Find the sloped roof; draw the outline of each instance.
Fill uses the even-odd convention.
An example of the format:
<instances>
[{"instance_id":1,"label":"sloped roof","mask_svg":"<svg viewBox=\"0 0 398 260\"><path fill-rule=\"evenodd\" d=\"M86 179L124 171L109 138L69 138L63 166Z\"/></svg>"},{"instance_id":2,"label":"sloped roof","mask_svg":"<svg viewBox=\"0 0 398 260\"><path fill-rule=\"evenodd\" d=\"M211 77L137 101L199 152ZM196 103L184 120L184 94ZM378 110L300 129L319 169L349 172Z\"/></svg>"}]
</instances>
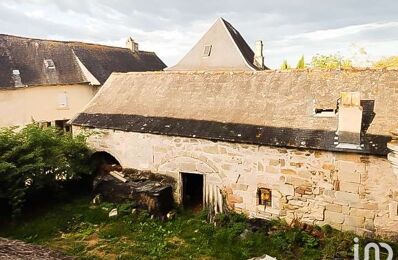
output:
<instances>
[{"instance_id":1,"label":"sloped roof","mask_svg":"<svg viewBox=\"0 0 398 260\"><path fill-rule=\"evenodd\" d=\"M161 70L166 66L155 53L142 51L135 53L126 48L115 47L78 42L68 42L34 39L0 34L0 88L14 87L14 82L12 78L12 70L20 70L21 82L26 85L67 84L81 83L87 81L76 59L76 56L102 85L112 72L148 71ZM52 59L55 65L55 77L50 76L44 66L44 59Z\"/></svg>"},{"instance_id":2,"label":"sloped roof","mask_svg":"<svg viewBox=\"0 0 398 260\"><path fill-rule=\"evenodd\" d=\"M239 32L228 22L222 18L219 18L186 55L174 66L166 69L170 71L191 71L216 70L253 71L259 69L253 64L254 60L254 53ZM211 46L210 56L203 56L205 46Z\"/></svg>"},{"instance_id":3,"label":"sloped roof","mask_svg":"<svg viewBox=\"0 0 398 260\"><path fill-rule=\"evenodd\" d=\"M364 108L363 123L363 150L355 152L374 154L384 154L388 152L386 144L391 138L389 131L398 129L398 107L395 103L398 99L398 70L333 70L329 71L313 70L287 72L277 71L247 72L165 72L113 74L85 110L72 121L73 124L91 127L199 138L266 145L311 148L338 151L345 151L334 144L338 122L336 117L325 118L313 117L313 108L336 108L336 102L342 91L360 91ZM119 99L122 92L123 98Z\"/></svg>"}]
</instances>

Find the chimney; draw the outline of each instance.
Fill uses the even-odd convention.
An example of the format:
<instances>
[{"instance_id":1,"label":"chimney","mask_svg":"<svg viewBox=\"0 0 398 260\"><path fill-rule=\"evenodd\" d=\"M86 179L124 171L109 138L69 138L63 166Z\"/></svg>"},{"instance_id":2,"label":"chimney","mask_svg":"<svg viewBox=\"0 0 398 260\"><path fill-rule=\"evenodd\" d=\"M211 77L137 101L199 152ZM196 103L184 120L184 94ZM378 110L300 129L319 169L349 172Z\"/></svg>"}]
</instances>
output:
<instances>
[{"instance_id":1,"label":"chimney","mask_svg":"<svg viewBox=\"0 0 398 260\"><path fill-rule=\"evenodd\" d=\"M357 149L361 149L360 145L360 141L362 126L362 120L363 110L360 101L361 101L359 92L341 92L339 105L338 110L338 128L337 132L338 136L338 147L345 148Z\"/></svg>"},{"instance_id":2,"label":"chimney","mask_svg":"<svg viewBox=\"0 0 398 260\"><path fill-rule=\"evenodd\" d=\"M255 44L254 61L255 62L253 62L256 67L260 69L264 69L265 66L264 65L263 47L263 43L261 40L257 40Z\"/></svg>"},{"instance_id":3,"label":"chimney","mask_svg":"<svg viewBox=\"0 0 398 260\"><path fill-rule=\"evenodd\" d=\"M398 129L392 132L392 141L387 144L387 146L391 152L388 155L388 159L391 163L393 170L396 176L398 177Z\"/></svg>"},{"instance_id":4,"label":"chimney","mask_svg":"<svg viewBox=\"0 0 398 260\"><path fill-rule=\"evenodd\" d=\"M14 69L12 72L12 78L14 82L14 86L17 87L22 87L25 85L23 85L21 80L20 71L18 69Z\"/></svg>"},{"instance_id":5,"label":"chimney","mask_svg":"<svg viewBox=\"0 0 398 260\"><path fill-rule=\"evenodd\" d=\"M133 53L135 53L139 51L139 47L138 43L137 43L130 37L129 37L126 43L126 48L130 49Z\"/></svg>"}]
</instances>

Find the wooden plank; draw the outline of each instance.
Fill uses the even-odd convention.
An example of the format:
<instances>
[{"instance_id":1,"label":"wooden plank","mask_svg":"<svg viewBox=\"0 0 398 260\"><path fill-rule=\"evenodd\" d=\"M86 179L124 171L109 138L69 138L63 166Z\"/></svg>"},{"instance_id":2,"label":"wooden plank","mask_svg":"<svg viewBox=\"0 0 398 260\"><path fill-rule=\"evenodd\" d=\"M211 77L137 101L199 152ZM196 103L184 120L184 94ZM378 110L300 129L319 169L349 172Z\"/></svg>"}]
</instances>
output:
<instances>
[{"instance_id":1,"label":"wooden plank","mask_svg":"<svg viewBox=\"0 0 398 260\"><path fill-rule=\"evenodd\" d=\"M121 181L125 183L126 181L127 183L127 179L119 175L118 172L114 171L108 173L110 174L110 175Z\"/></svg>"}]
</instances>

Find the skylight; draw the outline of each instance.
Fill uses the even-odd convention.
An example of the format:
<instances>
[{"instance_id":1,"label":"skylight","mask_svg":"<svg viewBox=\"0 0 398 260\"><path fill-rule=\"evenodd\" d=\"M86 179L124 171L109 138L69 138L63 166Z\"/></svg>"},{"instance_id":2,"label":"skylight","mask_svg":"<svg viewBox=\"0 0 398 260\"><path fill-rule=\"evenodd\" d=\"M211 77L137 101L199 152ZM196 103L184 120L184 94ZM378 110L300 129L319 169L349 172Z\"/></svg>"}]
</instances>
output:
<instances>
[{"instance_id":1,"label":"skylight","mask_svg":"<svg viewBox=\"0 0 398 260\"><path fill-rule=\"evenodd\" d=\"M203 56L206 57L210 56L212 47L212 45L205 45L204 48Z\"/></svg>"},{"instance_id":2,"label":"skylight","mask_svg":"<svg viewBox=\"0 0 398 260\"><path fill-rule=\"evenodd\" d=\"M55 65L52 59L45 59L44 62L44 66L45 64L46 69L55 69Z\"/></svg>"}]
</instances>

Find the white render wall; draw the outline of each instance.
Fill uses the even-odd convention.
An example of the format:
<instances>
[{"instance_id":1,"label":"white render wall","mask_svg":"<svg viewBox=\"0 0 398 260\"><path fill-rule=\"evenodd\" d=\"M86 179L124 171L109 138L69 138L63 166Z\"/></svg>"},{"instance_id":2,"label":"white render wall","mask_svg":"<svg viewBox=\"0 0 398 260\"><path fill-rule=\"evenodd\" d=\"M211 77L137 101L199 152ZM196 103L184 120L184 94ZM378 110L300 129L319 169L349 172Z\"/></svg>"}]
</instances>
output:
<instances>
[{"instance_id":1,"label":"white render wall","mask_svg":"<svg viewBox=\"0 0 398 260\"><path fill-rule=\"evenodd\" d=\"M92 86L88 84L75 84L73 85L61 85L35 86L7 89L0 89L0 127L15 126L22 126L32 123L32 119L37 122L46 121L64 120L73 118L86 106L96 93L98 87ZM59 107L60 96L65 96L67 100L68 106L64 108Z\"/></svg>"},{"instance_id":2,"label":"white render wall","mask_svg":"<svg viewBox=\"0 0 398 260\"><path fill-rule=\"evenodd\" d=\"M376 234L386 236L398 235L398 178L393 172L390 162L386 158L354 154L280 148L222 142L214 142L207 140L108 130L95 129L89 139L89 143L96 151L105 151L113 155L124 167L150 171L175 177L178 184L175 191L176 199L180 200L180 172L199 173L205 174L205 186L215 186L226 194L228 206L251 217L273 218L278 217L285 219L289 222L295 219L305 223L321 225L328 224L340 230L351 230L360 234ZM272 208L257 205L257 190L261 187L270 188L272 192ZM74 134L84 130L74 125Z\"/></svg>"}]
</instances>

